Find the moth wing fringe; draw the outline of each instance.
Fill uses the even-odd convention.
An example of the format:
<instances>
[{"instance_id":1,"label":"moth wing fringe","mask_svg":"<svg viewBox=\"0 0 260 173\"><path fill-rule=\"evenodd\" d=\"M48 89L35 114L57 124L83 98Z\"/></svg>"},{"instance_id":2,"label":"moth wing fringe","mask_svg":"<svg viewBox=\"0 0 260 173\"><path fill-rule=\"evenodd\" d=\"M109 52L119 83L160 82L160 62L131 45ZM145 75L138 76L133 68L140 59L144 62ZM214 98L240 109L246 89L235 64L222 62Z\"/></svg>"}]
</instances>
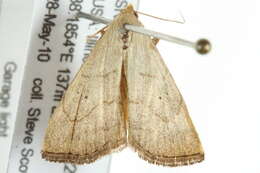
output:
<instances>
[{"instance_id":1,"label":"moth wing fringe","mask_svg":"<svg viewBox=\"0 0 260 173\"><path fill-rule=\"evenodd\" d=\"M155 155L144 149L137 144L133 142L130 142L132 143L128 145L136 152L137 152L138 156L149 163L164 166L173 167L190 165L202 162L204 159L204 155L203 153L199 153L190 155L180 156L174 156L172 157Z\"/></svg>"},{"instance_id":2,"label":"moth wing fringe","mask_svg":"<svg viewBox=\"0 0 260 173\"><path fill-rule=\"evenodd\" d=\"M83 155L68 153L61 153L43 152L42 150L42 158L43 158L48 161L55 162L63 163L82 164L87 164L92 163L106 155L123 150L127 145L126 144L124 140L123 142L119 142L113 146L111 147L104 148L103 150L100 150L95 153L94 153L91 155Z\"/></svg>"}]
</instances>

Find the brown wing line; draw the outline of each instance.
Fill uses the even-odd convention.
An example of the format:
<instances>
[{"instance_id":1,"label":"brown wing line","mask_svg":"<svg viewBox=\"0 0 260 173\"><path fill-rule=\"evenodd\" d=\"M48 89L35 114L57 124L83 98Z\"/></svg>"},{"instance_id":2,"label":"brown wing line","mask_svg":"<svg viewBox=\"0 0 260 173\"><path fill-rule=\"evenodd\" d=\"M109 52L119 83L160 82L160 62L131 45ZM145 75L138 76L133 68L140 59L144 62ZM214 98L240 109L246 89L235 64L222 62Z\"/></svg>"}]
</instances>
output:
<instances>
[{"instance_id":1,"label":"brown wing line","mask_svg":"<svg viewBox=\"0 0 260 173\"><path fill-rule=\"evenodd\" d=\"M142 147L136 142L132 140L130 144L131 147L137 152L139 157L149 162L150 163L160 165L173 167L180 166L189 165L201 162L204 160L204 153L195 153L190 155L172 156L172 157L160 155L156 155L150 152L144 148Z\"/></svg>"},{"instance_id":2,"label":"brown wing line","mask_svg":"<svg viewBox=\"0 0 260 173\"><path fill-rule=\"evenodd\" d=\"M111 145L104 145L102 150L99 150L87 155L83 155L68 153L60 153L46 152L42 152L42 158L47 159L45 160L52 161L61 163L68 162L66 163L82 164L86 164L91 163L102 157L115 151L120 151L126 147L126 143L125 140L120 140Z\"/></svg>"},{"instance_id":3,"label":"brown wing line","mask_svg":"<svg viewBox=\"0 0 260 173\"><path fill-rule=\"evenodd\" d=\"M83 116L79 119L77 119L78 112L76 115L74 120L72 120L69 118L69 114L65 111L64 104L62 106L62 110L65 115L68 119L69 121L74 122L78 122L82 120L92 113L99 105L100 107L100 104L98 104L94 106L93 107L89 112L90 113L88 113L84 116ZM103 105L104 104L112 105L110 104L114 103L122 104L121 101L112 100L110 101L103 101ZM62 103L64 102L62 99Z\"/></svg>"},{"instance_id":4,"label":"brown wing line","mask_svg":"<svg viewBox=\"0 0 260 173\"><path fill-rule=\"evenodd\" d=\"M65 99L66 95L65 93L61 101L62 110L67 118L70 120L68 121L78 122L80 121L92 113L99 105L100 104L98 104L91 109L87 114L78 119L77 117L78 115L79 103L80 105L82 95L82 91L84 91L85 87L84 86L82 90L81 92L79 97L80 97L78 101L78 106L76 112L75 118L72 121L70 117L69 118L69 114L66 110L64 106L65 106ZM111 71L101 75L95 75L92 77L106 77L111 74L116 72L116 70L115 69ZM102 102L105 104L110 104L114 102L114 100L110 101L106 101ZM81 74L82 76L90 78L90 76L87 76L83 74Z\"/></svg>"},{"instance_id":5,"label":"brown wing line","mask_svg":"<svg viewBox=\"0 0 260 173\"><path fill-rule=\"evenodd\" d=\"M99 105L94 106L89 112L90 113L88 113L84 116L83 116L79 119L77 119L78 113L76 115L74 119L75 120L71 120L69 116L69 113L66 112L64 106L64 100L62 100L62 110L67 118L69 119L67 120L74 122L78 122L82 120L92 113ZM79 102L82 100L80 98ZM77 108L77 112L78 110L80 108ZM81 96L80 97L83 95L81 93Z\"/></svg>"}]
</instances>

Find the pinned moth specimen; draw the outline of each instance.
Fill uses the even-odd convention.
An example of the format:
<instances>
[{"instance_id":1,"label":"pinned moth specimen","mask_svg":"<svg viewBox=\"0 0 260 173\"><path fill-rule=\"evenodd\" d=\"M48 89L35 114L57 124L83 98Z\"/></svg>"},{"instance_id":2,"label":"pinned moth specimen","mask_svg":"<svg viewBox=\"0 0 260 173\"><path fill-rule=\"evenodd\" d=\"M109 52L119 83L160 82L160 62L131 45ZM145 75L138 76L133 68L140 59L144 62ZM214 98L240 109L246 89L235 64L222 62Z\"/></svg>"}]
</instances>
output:
<instances>
[{"instance_id":1,"label":"pinned moth specimen","mask_svg":"<svg viewBox=\"0 0 260 173\"><path fill-rule=\"evenodd\" d=\"M123 9L120 13L108 26L102 36L97 42L91 53L76 75L50 119L44 140L42 152L42 157L47 160L58 162L66 162L78 164L91 163L105 155L121 150L128 146L134 149L142 159L155 164L167 166L176 166L192 164L204 160L204 153L199 138L190 118L184 101L170 73L162 59L156 47L155 43L151 37L138 33L124 30L124 24L129 24L139 26L143 26L137 17L136 13L130 4L127 8Z\"/></svg>"}]
</instances>

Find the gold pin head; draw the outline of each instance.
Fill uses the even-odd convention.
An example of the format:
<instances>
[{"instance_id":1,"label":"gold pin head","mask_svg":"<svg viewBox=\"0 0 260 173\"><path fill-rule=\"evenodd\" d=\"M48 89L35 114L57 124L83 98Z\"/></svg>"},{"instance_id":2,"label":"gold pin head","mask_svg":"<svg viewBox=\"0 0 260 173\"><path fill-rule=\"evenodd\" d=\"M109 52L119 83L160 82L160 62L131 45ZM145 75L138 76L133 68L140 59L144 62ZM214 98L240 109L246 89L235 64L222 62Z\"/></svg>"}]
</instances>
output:
<instances>
[{"instance_id":1,"label":"gold pin head","mask_svg":"<svg viewBox=\"0 0 260 173\"><path fill-rule=\"evenodd\" d=\"M195 47L198 53L201 54L206 54L210 52L211 48L211 43L206 39L201 39L197 41Z\"/></svg>"}]
</instances>

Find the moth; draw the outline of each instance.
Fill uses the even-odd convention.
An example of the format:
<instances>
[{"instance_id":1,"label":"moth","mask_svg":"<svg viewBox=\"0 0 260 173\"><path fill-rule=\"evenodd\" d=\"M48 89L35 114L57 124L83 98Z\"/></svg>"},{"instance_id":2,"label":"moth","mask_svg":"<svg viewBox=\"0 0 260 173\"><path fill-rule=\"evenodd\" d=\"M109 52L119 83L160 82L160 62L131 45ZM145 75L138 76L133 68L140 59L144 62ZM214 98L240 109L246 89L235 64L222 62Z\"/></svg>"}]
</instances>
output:
<instances>
[{"instance_id":1,"label":"moth","mask_svg":"<svg viewBox=\"0 0 260 173\"><path fill-rule=\"evenodd\" d=\"M78 164L91 163L102 157L115 151L119 151L128 146L134 149L142 159L154 164L169 166L178 166L191 164L201 162L204 158L204 153L197 133L189 116L184 100L160 55L152 38L142 34L124 30L124 24L129 24L139 26L143 26L139 20L136 13L131 5L124 9L120 13L108 26L96 44L86 61L81 67L79 71L67 90L58 106L49 120L44 140L42 151L42 157L47 160L58 162L66 162Z\"/></svg>"}]
</instances>

